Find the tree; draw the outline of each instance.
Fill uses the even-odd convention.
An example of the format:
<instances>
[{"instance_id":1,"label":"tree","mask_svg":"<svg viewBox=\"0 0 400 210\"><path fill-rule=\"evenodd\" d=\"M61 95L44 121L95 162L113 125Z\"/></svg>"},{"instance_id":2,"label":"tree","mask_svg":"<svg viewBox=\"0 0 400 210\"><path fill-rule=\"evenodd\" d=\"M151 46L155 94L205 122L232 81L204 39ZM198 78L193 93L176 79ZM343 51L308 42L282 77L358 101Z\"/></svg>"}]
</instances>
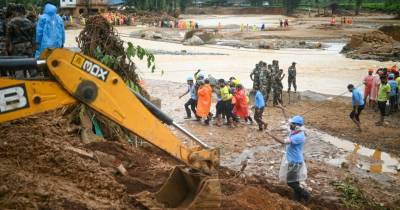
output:
<instances>
[{"instance_id":1,"label":"tree","mask_svg":"<svg viewBox=\"0 0 400 210\"><path fill-rule=\"evenodd\" d=\"M317 13L319 16L320 12L320 1L319 0L315 0L315 4L317 5Z\"/></svg>"},{"instance_id":2,"label":"tree","mask_svg":"<svg viewBox=\"0 0 400 210\"><path fill-rule=\"evenodd\" d=\"M181 13L185 13L184 12L186 9L188 2L188 0L179 0L179 6Z\"/></svg>"},{"instance_id":3,"label":"tree","mask_svg":"<svg viewBox=\"0 0 400 210\"><path fill-rule=\"evenodd\" d=\"M356 2L355 15L359 15L359 12L361 8L361 6L363 2L363 0L356 0L355 4Z\"/></svg>"},{"instance_id":4,"label":"tree","mask_svg":"<svg viewBox=\"0 0 400 210\"><path fill-rule=\"evenodd\" d=\"M294 11L299 5L301 1L302 0L283 0L283 6L285 10L285 15L291 15L295 12Z\"/></svg>"},{"instance_id":5,"label":"tree","mask_svg":"<svg viewBox=\"0 0 400 210\"><path fill-rule=\"evenodd\" d=\"M253 6L262 6L262 2L263 4L264 0L249 0L249 1L252 7Z\"/></svg>"},{"instance_id":6,"label":"tree","mask_svg":"<svg viewBox=\"0 0 400 210\"><path fill-rule=\"evenodd\" d=\"M385 0L385 10L388 11L393 12L397 14L397 18L400 19L400 2L397 0Z\"/></svg>"}]
</instances>

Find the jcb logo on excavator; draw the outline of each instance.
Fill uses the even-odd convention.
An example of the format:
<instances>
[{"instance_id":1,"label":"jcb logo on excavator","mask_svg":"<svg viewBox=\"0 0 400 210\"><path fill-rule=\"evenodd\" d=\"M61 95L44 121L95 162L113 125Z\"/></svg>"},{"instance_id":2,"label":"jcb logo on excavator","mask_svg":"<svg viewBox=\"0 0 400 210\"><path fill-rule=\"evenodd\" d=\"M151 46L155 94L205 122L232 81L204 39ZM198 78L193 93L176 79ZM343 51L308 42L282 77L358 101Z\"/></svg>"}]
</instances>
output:
<instances>
[{"instance_id":1,"label":"jcb logo on excavator","mask_svg":"<svg viewBox=\"0 0 400 210\"><path fill-rule=\"evenodd\" d=\"M0 114L2 114L13 111L29 107L29 104L26 92L26 89L24 84L20 84L20 85L11 86L0 89Z\"/></svg>"},{"instance_id":2,"label":"jcb logo on excavator","mask_svg":"<svg viewBox=\"0 0 400 210\"><path fill-rule=\"evenodd\" d=\"M107 81L106 80L109 74L109 71L106 70L101 67L97 64L96 64L91 61L86 59L82 56L76 53L73 59L72 64L84 71L90 74L103 81Z\"/></svg>"}]
</instances>

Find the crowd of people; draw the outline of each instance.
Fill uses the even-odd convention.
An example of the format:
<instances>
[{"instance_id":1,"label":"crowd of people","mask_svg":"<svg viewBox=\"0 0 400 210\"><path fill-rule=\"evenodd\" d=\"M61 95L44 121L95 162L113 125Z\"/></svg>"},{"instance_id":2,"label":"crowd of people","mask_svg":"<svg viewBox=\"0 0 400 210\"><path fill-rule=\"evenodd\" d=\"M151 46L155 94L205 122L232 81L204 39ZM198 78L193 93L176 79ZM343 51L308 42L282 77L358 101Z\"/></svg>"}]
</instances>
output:
<instances>
[{"instance_id":1,"label":"crowd of people","mask_svg":"<svg viewBox=\"0 0 400 210\"><path fill-rule=\"evenodd\" d=\"M235 128L239 122L239 117L250 123L253 123L253 119L250 115L249 102L249 98L245 89L238 79L232 76L229 80L221 79L215 79L211 74L206 78L204 74L199 70L194 75L187 78L188 87L186 92L179 97L180 98L187 94L190 94L190 98L185 104L186 115L185 119L190 119L194 115L196 120L202 121L208 126L213 116L216 120L215 123L217 126L221 126L225 120L228 125ZM216 116L210 112L211 108L211 99L213 92L217 98L217 103L215 104ZM262 114L258 114L255 120L260 126L260 131L266 127L266 123L262 122ZM260 109L265 106L262 104L258 104ZM255 100L260 101L260 97ZM264 103L264 99L262 98L262 103Z\"/></svg>"},{"instance_id":2,"label":"crowd of people","mask_svg":"<svg viewBox=\"0 0 400 210\"><path fill-rule=\"evenodd\" d=\"M258 125L259 131L263 131L275 140L286 145L286 152L282 161L280 172L280 180L287 183L294 191L294 199L298 201L304 200L307 201L312 197L308 191L301 187L300 182L307 178L307 172L304 157L305 131L304 133L304 117L297 115L292 117L289 121L289 136L284 139L279 138L275 136L267 130L267 123L263 121L263 113L268 101L268 88L273 89L274 95L274 100L279 106L282 101L278 99L282 94L282 86L281 82L284 77L283 70L279 68L279 64L275 59L270 66L264 62L260 61L250 76L254 83L252 93L246 95L246 90L237 78L231 76L229 80L221 79L215 79L211 74L206 77L200 69L192 76L188 76L187 81L187 91L178 97L181 98L186 95L191 94L184 106L186 111L186 115L185 119L192 119L192 113L197 121L203 121L205 125L209 125L213 115L210 111L212 104L212 95L215 94L217 99L215 106L216 113L215 118L215 125L221 126L225 120L226 124L234 128L241 119L253 125L253 120L250 115L249 96L254 97L254 119ZM296 64L294 61L288 69L288 75L289 92L292 84L297 91L296 80Z\"/></svg>"},{"instance_id":3,"label":"crowd of people","mask_svg":"<svg viewBox=\"0 0 400 210\"><path fill-rule=\"evenodd\" d=\"M341 24L344 25L351 25L353 23L353 19L352 17L348 17L344 16L342 17L341 18ZM332 16L331 21L330 19L330 24L332 25L336 25L337 23L336 16Z\"/></svg>"},{"instance_id":4,"label":"crowd of people","mask_svg":"<svg viewBox=\"0 0 400 210\"><path fill-rule=\"evenodd\" d=\"M391 115L399 110L400 92L400 81L399 70L397 66L393 66L386 68L380 68L375 71L374 69L368 69L368 75L363 79L364 89L364 97L362 97L362 93L352 84L348 84L348 89L352 94L352 103L353 109L350 116L361 132L360 118L359 117L362 110L367 106L377 111L380 110L380 119L376 123L377 126L383 126L385 116Z\"/></svg>"},{"instance_id":5,"label":"crowd of people","mask_svg":"<svg viewBox=\"0 0 400 210\"><path fill-rule=\"evenodd\" d=\"M231 127L236 127L241 119L250 124L253 124L253 118L251 117L249 104L250 96L253 97L254 103L254 120L258 125L260 131L266 130L267 124L262 120L264 109L267 105L269 97L272 90L273 102L273 106L282 105L282 92L283 88L282 81L285 76L283 69L279 69L279 62L275 59L271 65L267 65L264 61L257 63L255 68L249 76L253 81L253 88L251 93L247 93L244 87L236 77L230 77L229 80L221 79L215 79L211 74L206 78L204 74L199 69L194 75L187 78L187 83L188 87L186 92L179 97L180 98L190 93L190 97L185 104L186 115L185 119L191 119L193 114L196 120L202 121L208 126L214 116L216 126L221 126L224 122ZM288 69L288 82L289 86L288 91L291 91L292 85L297 92L296 77L296 64L294 61ZM214 93L217 99L215 106L216 111L215 116L210 112L211 108L211 98Z\"/></svg>"},{"instance_id":6,"label":"crowd of people","mask_svg":"<svg viewBox=\"0 0 400 210\"><path fill-rule=\"evenodd\" d=\"M253 89L259 89L262 93L265 99L265 102L267 102L272 92L272 98L274 107L275 106L282 103L282 96L283 86L282 81L285 76L284 71L279 66L279 61L273 59L272 64L268 65L265 62L261 61L257 64L254 69L250 75L250 77L253 82ZM296 64L294 61L288 69L288 92L291 91L291 87L293 87L295 92L297 92L296 75Z\"/></svg>"},{"instance_id":7,"label":"crowd of people","mask_svg":"<svg viewBox=\"0 0 400 210\"><path fill-rule=\"evenodd\" d=\"M123 14L116 12L106 12L108 13L104 13L100 14L111 24L114 25L128 25L134 23L134 17L129 17Z\"/></svg>"}]
</instances>

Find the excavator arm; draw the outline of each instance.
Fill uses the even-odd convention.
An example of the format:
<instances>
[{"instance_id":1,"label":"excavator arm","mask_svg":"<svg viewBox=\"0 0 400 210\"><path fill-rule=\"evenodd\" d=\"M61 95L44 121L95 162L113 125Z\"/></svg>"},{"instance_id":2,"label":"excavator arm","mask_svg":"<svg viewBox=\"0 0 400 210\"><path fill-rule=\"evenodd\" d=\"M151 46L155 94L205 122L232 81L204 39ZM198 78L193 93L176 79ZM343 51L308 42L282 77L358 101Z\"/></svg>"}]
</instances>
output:
<instances>
[{"instance_id":1,"label":"excavator arm","mask_svg":"<svg viewBox=\"0 0 400 210\"><path fill-rule=\"evenodd\" d=\"M196 201L198 196L188 195L193 194L214 192L219 198L219 182L215 177L210 178L219 163L219 149L211 149L205 144L194 137L200 145L190 148L177 138L165 124L155 116L153 112L161 112L149 106L149 102L133 93L116 73L104 65L94 59L81 54L64 49L56 49L47 54L46 63L49 73L56 81L15 80L6 78L0 78L0 123L16 119L41 112L58 108L71 104L82 102L111 120L158 147L177 159L181 161L191 168L186 170L175 170L168 181L156 196L159 201L170 207L195 206L202 206L205 202ZM213 204L218 199L210 198ZM192 169L198 171L193 174Z\"/></svg>"}]
</instances>

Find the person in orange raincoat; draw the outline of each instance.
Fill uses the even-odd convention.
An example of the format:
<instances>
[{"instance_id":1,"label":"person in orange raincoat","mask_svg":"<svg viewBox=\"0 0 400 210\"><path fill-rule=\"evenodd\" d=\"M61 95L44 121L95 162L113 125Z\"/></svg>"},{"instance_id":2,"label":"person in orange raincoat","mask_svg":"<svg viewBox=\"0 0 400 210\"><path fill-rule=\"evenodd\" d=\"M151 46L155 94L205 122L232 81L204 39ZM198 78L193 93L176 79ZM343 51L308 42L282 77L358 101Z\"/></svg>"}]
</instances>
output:
<instances>
[{"instance_id":1,"label":"person in orange raincoat","mask_svg":"<svg viewBox=\"0 0 400 210\"><path fill-rule=\"evenodd\" d=\"M203 85L202 83L198 90L198 99L197 103L196 112L197 116L201 118L206 118L205 123L206 124L208 125L210 120L210 114L209 116L211 106L211 102L212 88L210 84L208 79L205 79Z\"/></svg>"},{"instance_id":2,"label":"person in orange raincoat","mask_svg":"<svg viewBox=\"0 0 400 210\"><path fill-rule=\"evenodd\" d=\"M233 110L234 115L235 115L243 119L246 119L249 115L249 108L247 100L247 98L244 87L240 84L238 84L235 92L234 99L235 97L235 102Z\"/></svg>"}]
</instances>

